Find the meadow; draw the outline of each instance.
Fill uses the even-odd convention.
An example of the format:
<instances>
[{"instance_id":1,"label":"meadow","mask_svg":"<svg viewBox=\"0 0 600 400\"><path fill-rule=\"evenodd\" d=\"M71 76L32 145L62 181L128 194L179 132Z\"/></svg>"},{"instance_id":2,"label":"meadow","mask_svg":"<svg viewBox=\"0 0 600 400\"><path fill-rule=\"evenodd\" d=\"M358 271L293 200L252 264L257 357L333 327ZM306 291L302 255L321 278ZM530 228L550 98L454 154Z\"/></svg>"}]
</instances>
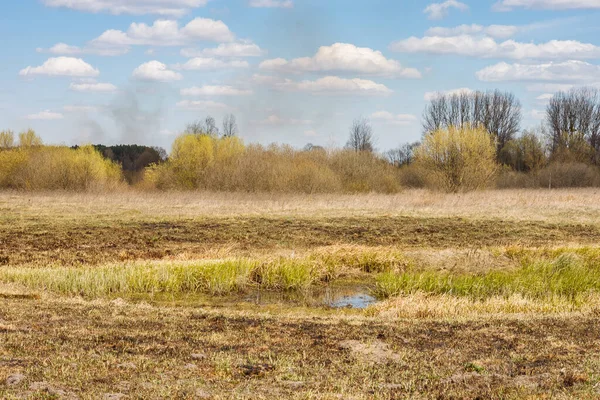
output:
<instances>
[{"instance_id":1,"label":"meadow","mask_svg":"<svg viewBox=\"0 0 600 400\"><path fill-rule=\"evenodd\" d=\"M597 338L600 294L600 190L594 189L534 190L495 190L453 194L408 189L397 194L266 194L194 192L142 192L124 189L112 193L38 192L2 191L0 200L0 398L161 399L235 398L358 399L433 398L597 398L600 391L600 343ZM337 307L344 298L359 293L376 299L365 308Z\"/></svg>"}]
</instances>

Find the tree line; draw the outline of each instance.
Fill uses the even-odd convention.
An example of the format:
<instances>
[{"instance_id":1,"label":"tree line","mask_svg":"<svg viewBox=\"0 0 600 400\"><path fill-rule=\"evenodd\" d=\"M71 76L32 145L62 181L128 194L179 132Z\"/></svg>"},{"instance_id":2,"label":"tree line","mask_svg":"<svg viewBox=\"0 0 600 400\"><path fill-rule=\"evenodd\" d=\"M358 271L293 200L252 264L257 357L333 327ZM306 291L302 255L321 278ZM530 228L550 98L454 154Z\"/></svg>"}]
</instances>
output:
<instances>
[{"instance_id":1,"label":"tree line","mask_svg":"<svg viewBox=\"0 0 600 400\"><path fill-rule=\"evenodd\" d=\"M26 188L58 181L61 187L89 187L91 175L118 181L111 165L120 166L121 178L131 185L168 189L173 188L257 191L382 191L393 192L402 187L429 187L452 191L475 189L489 186L506 187L522 187L599 186L600 179L600 91L592 88L581 88L555 94L548 102L543 123L535 129L521 130L522 110L520 102L512 93L499 91L440 94L430 99L424 110L422 121L423 134L420 142L407 143L381 154L376 151L376 138L373 126L367 118L353 120L346 145L342 148L332 149L309 144L300 150L284 145L245 145L237 136L239 132L235 115L225 115L220 127L211 115L188 124L183 134L176 139L170 154L161 148L135 145L99 145L70 148L74 153L43 145L41 139L31 129L16 135L9 131L0 132L0 178L0 187ZM55 171L52 179L32 179L44 163L49 163L48 171ZM92 156L92 152L114 164L102 164ZM66 171L57 170L54 165L62 165ZM92 157L96 162L85 161L84 157ZM106 171L99 175L93 175L92 171ZM60 156L71 161L58 162Z\"/></svg>"}]
</instances>

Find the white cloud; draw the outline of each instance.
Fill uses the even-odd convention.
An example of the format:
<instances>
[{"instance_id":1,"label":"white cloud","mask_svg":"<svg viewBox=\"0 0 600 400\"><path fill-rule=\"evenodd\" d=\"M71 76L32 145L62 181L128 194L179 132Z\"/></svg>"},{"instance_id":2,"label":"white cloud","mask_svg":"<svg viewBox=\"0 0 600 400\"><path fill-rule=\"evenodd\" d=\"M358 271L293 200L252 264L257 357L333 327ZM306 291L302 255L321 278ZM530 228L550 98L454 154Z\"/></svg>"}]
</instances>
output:
<instances>
[{"instance_id":1,"label":"white cloud","mask_svg":"<svg viewBox=\"0 0 600 400\"><path fill-rule=\"evenodd\" d=\"M177 103L177 107L189 110L195 110L216 109L227 109L230 107L225 104L217 102L211 101L196 101L184 100Z\"/></svg>"},{"instance_id":2,"label":"white cloud","mask_svg":"<svg viewBox=\"0 0 600 400\"><path fill-rule=\"evenodd\" d=\"M213 58L208 58L198 57L189 60L184 64L177 64L172 67L175 69L181 70L204 71L213 71L226 69L231 68L249 68L249 63L245 61L234 60L232 61L225 61Z\"/></svg>"},{"instance_id":3,"label":"white cloud","mask_svg":"<svg viewBox=\"0 0 600 400\"><path fill-rule=\"evenodd\" d=\"M497 11L509 11L515 8L540 9L560 10L575 9L600 9L600 2L597 0L501 0L496 3L493 8Z\"/></svg>"},{"instance_id":4,"label":"white cloud","mask_svg":"<svg viewBox=\"0 0 600 400\"><path fill-rule=\"evenodd\" d=\"M424 13L428 14L428 18L434 20L438 19L442 19L448 15L449 11L453 8L457 9L461 11L466 11L470 8L464 3L460 2L456 0L448 0L441 3L433 3L429 5L425 8Z\"/></svg>"},{"instance_id":5,"label":"white cloud","mask_svg":"<svg viewBox=\"0 0 600 400\"><path fill-rule=\"evenodd\" d=\"M479 80L491 82L508 81L536 81L556 83L583 82L600 81L600 66L581 61L570 60L563 62L552 62L541 64L510 64L503 62L484 68L476 73Z\"/></svg>"},{"instance_id":6,"label":"white cloud","mask_svg":"<svg viewBox=\"0 0 600 400\"><path fill-rule=\"evenodd\" d=\"M250 0L249 6L255 8L293 8L294 4L292 0Z\"/></svg>"},{"instance_id":7,"label":"white cloud","mask_svg":"<svg viewBox=\"0 0 600 400\"><path fill-rule=\"evenodd\" d=\"M310 120L306 120L287 118L283 118L276 114L272 114L263 120L254 122L263 125L273 126L294 125L296 126L301 125L309 125L314 122Z\"/></svg>"},{"instance_id":8,"label":"white cloud","mask_svg":"<svg viewBox=\"0 0 600 400\"><path fill-rule=\"evenodd\" d=\"M43 0L44 5L52 7L61 7L73 9L79 11L95 13L102 12L108 12L116 15L123 14L153 14L174 16L178 17L190 11L190 9L205 6L209 0Z\"/></svg>"},{"instance_id":9,"label":"white cloud","mask_svg":"<svg viewBox=\"0 0 600 400\"><path fill-rule=\"evenodd\" d=\"M223 42L231 42L235 39L235 35L231 32L226 24L219 20L215 20L206 18L196 18L180 29L179 22L172 20L157 20L151 26L144 23L132 23L126 32L118 30L108 30L103 33L97 38L91 41L90 45L96 47L124 47L134 45L165 46L178 46L200 41Z\"/></svg>"},{"instance_id":10,"label":"white cloud","mask_svg":"<svg viewBox=\"0 0 600 400\"><path fill-rule=\"evenodd\" d=\"M530 117L531 119L538 120L542 120L546 118L546 112L541 110L533 109L526 113L526 116Z\"/></svg>"},{"instance_id":11,"label":"white cloud","mask_svg":"<svg viewBox=\"0 0 600 400\"><path fill-rule=\"evenodd\" d=\"M117 87L115 85L108 83L87 83L70 83L70 89L74 91L81 92L107 93L112 93L117 91Z\"/></svg>"},{"instance_id":12,"label":"white cloud","mask_svg":"<svg viewBox=\"0 0 600 400\"><path fill-rule=\"evenodd\" d=\"M94 77L98 76L100 72L89 64L79 58L65 57L57 57L55 58L49 58L43 65L36 67L29 66L19 72L19 75L24 77L37 75L56 76L81 77Z\"/></svg>"},{"instance_id":13,"label":"white cloud","mask_svg":"<svg viewBox=\"0 0 600 400\"><path fill-rule=\"evenodd\" d=\"M408 125L413 123L417 121L417 117L411 114L394 114L390 112L386 111L379 111L371 114L370 118L376 121L380 121L391 124L396 125Z\"/></svg>"},{"instance_id":14,"label":"white cloud","mask_svg":"<svg viewBox=\"0 0 600 400\"><path fill-rule=\"evenodd\" d=\"M77 46L74 46L63 43L59 43L48 49L39 48L36 50L40 53L49 53L57 55L83 55L88 54L104 56L117 56L126 54L130 51L128 47L120 46L100 46L88 45L82 48Z\"/></svg>"},{"instance_id":15,"label":"white cloud","mask_svg":"<svg viewBox=\"0 0 600 400\"><path fill-rule=\"evenodd\" d=\"M574 84L546 83L537 83L530 85L526 86L527 91L532 92L552 92L567 91L574 87Z\"/></svg>"},{"instance_id":16,"label":"white cloud","mask_svg":"<svg viewBox=\"0 0 600 400\"><path fill-rule=\"evenodd\" d=\"M510 40L499 43L489 37L477 37L469 35L460 35L447 37L438 36L412 37L392 43L390 49L394 51L413 53L450 54L483 58L537 59L591 59L600 57L600 47L592 44L582 43L578 41L568 40L563 41L555 40L540 44L528 43L522 43Z\"/></svg>"},{"instance_id":17,"label":"white cloud","mask_svg":"<svg viewBox=\"0 0 600 400\"><path fill-rule=\"evenodd\" d=\"M470 94L474 92L472 89L468 88L457 88L459 89L455 89L444 91L438 91L426 92L424 96L424 100L429 101L430 101L440 96L440 95L444 95L449 96L463 94Z\"/></svg>"},{"instance_id":18,"label":"white cloud","mask_svg":"<svg viewBox=\"0 0 600 400\"><path fill-rule=\"evenodd\" d=\"M262 50L259 46L249 41L243 42L223 43L215 48L208 48L200 50L198 49L181 49L181 55L185 57L214 57L212 56L221 57L260 57L267 53Z\"/></svg>"},{"instance_id":19,"label":"white cloud","mask_svg":"<svg viewBox=\"0 0 600 400\"><path fill-rule=\"evenodd\" d=\"M320 135L314 130L307 130L305 131L304 132L304 136L309 137L316 137Z\"/></svg>"},{"instance_id":20,"label":"white cloud","mask_svg":"<svg viewBox=\"0 0 600 400\"><path fill-rule=\"evenodd\" d=\"M260 69L266 70L297 73L306 72L347 72L403 78L421 78L421 73L413 68L405 68L397 61L387 59L380 51L376 51L369 48L359 48L352 44L336 43L330 46L322 46L313 57L296 58L290 61L280 58L263 61L259 66Z\"/></svg>"},{"instance_id":21,"label":"white cloud","mask_svg":"<svg viewBox=\"0 0 600 400\"><path fill-rule=\"evenodd\" d=\"M519 27L512 25L496 25L484 26L476 24L472 24L470 25L462 25L450 28L446 27L433 27L427 30L426 36L433 36L450 37L464 35L475 35L480 34L502 39L510 37L514 35L519 31Z\"/></svg>"},{"instance_id":22,"label":"white cloud","mask_svg":"<svg viewBox=\"0 0 600 400\"><path fill-rule=\"evenodd\" d=\"M254 77L257 80L261 80L265 83L270 85L277 90L286 91L291 91L306 92L314 94L331 95L352 95L350 94L370 96L388 95L394 92L384 85L369 80L359 79L358 78L350 79L341 78L336 76L329 76L318 79L316 81L306 80L300 81L270 79L259 75Z\"/></svg>"},{"instance_id":23,"label":"white cloud","mask_svg":"<svg viewBox=\"0 0 600 400\"><path fill-rule=\"evenodd\" d=\"M67 105L63 107L64 112L75 113L93 113L99 111L98 107L93 106L73 105Z\"/></svg>"},{"instance_id":24,"label":"white cloud","mask_svg":"<svg viewBox=\"0 0 600 400\"><path fill-rule=\"evenodd\" d=\"M550 100L554 97L554 94L550 93L544 93L544 94L537 96L536 99L537 100L540 102L546 102Z\"/></svg>"},{"instance_id":25,"label":"white cloud","mask_svg":"<svg viewBox=\"0 0 600 400\"><path fill-rule=\"evenodd\" d=\"M26 119L31 120L59 120L64 119L64 115L60 113L52 112L50 110L46 110L38 113L32 114L26 116Z\"/></svg>"},{"instance_id":26,"label":"white cloud","mask_svg":"<svg viewBox=\"0 0 600 400\"><path fill-rule=\"evenodd\" d=\"M141 65L133 71L133 77L138 80L155 81L165 82L181 80L183 78L182 75L174 71L169 70L166 65L158 61L151 61Z\"/></svg>"},{"instance_id":27,"label":"white cloud","mask_svg":"<svg viewBox=\"0 0 600 400\"><path fill-rule=\"evenodd\" d=\"M252 94L252 90L244 90L235 88L231 86L203 86L201 87L192 87L183 89L179 92L183 96L243 96Z\"/></svg>"}]
</instances>

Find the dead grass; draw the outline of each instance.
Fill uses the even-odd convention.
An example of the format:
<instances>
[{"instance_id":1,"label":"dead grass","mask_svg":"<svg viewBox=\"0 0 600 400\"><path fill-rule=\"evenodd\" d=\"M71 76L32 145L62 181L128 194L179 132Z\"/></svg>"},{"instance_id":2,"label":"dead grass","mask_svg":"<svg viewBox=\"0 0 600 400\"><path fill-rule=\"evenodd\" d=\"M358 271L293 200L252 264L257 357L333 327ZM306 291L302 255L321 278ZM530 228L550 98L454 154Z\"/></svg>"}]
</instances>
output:
<instances>
[{"instance_id":1,"label":"dead grass","mask_svg":"<svg viewBox=\"0 0 600 400\"><path fill-rule=\"evenodd\" d=\"M515 271L526 260L554 260L563 253L576 253L594 263L600 236L600 191L588 189L567 191L521 190L481 192L457 195L410 191L396 195L318 196L191 193L141 193L126 190L116 194L0 193L0 273L32 271L31 287L0 283L0 399L108 399L111 393L129 399L273 399L369 399L436 398L441 399L598 398L600 385L599 294L591 291L575 300L562 297L534 298L518 294L480 299L420 291L389 299L366 310L336 310L289 303L257 304L246 301L201 301L181 297L112 299L92 293L84 300L74 290L60 297L44 287L44 279L57 279L74 270L92 278L109 265L118 269L130 265L197 265L212 259L245 259L255 263L280 259L318 263L318 285L330 280L349 278L363 285L383 272L428 271L434 273L478 276L493 271ZM259 281L279 278L264 271Z\"/></svg>"},{"instance_id":2,"label":"dead grass","mask_svg":"<svg viewBox=\"0 0 600 400\"><path fill-rule=\"evenodd\" d=\"M572 315L562 317L514 319L499 318L458 322L439 320L402 320L389 323L384 320L337 316L287 317L284 312L270 315L232 310L154 307L122 302L0 299L1 322L12 328L1 331L0 375L3 379L13 374L25 374L25 380L17 386L0 385L0 397L5 398L42 398L48 387L82 399L98 399L109 393L122 393L133 399L181 398L194 399L201 392L215 399L227 398L356 399L421 397L434 398L511 398L536 397L595 398L600 369L597 333L598 318Z\"/></svg>"},{"instance_id":3,"label":"dead grass","mask_svg":"<svg viewBox=\"0 0 600 400\"><path fill-rule=\"evenodd\" d=\"M98 218L102 220L161 219L186 219L207 216L236 216L307 217L392 216L493 218L515 221L537 221L571 223L597 223L600 212L600 190L596 188L581 189L515 189L482 191L459 194L449 194L412 189L395 195L373 194L344 195L340 194L306 195L194 192L140 192L132 190L122 190L115 193L82 193L40 192L28 193L9 191L0 192L0 220L26 220L50 216L59 221L84 218Z\"/></svg>"}]
</instances>

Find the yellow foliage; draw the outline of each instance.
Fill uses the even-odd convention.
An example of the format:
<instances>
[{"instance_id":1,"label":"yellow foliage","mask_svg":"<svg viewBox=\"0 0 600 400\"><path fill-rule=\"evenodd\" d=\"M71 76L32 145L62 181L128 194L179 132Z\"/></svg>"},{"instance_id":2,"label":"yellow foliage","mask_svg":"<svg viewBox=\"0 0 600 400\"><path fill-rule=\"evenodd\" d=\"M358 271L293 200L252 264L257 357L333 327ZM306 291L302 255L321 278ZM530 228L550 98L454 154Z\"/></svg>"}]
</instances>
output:
<instances>
[{"instance_id":1,"label":"yellow foliage","mask_svg":"<svg viewBox=\"0 0 600 400\"><path fill-rule=\"evenodd\" d=\"M479 128L465 127L459 128L451 127L447 129L440 129L426 135L421 146L416 151L417 164L427 172L427 178L434 187L450 192L454 192L481 189L488 186L493 180L498 169L495 159L496 146L492 137L486 130Z\"/></svg>"},{"instance_id":2,"label":"yellow foliage","mask_svg":"<svg viewBox=\"0 0 600 400\"><path fill-rule=\"evenodd\" d=\"M10 131L0 131L0 150L3 149L8 149L14 147L14 134L13 132L9 130Z\"/></svg>"},{"instance_id":3,"label":"yellow foliage","mask_svg":"<svg viewBox=\"0 0 600 400\"><path fill-rule=\"evenodd\" d=\"M206 135L184 134L175 140L169 161L163 164L154 166L146 170L143 186L147 188L172 189L196 189L222 191L318 193L349 192L396 192L400 190L398 170L374 154L342 150L328 152L323 150L298 151L287 145L271 145L266 147L259 145L244 146L241 140L235 137L218 138Z\"/></svg>"},{"instance_id":4,"label":"yellow foliage","mask_svg":"<svg viewBox=\"0 0 600 400\"><path fill-rule=\"evenodd\" d=\"M40 146L43 144L42 139L38 136L36 134L31 128L27 131L19 133L19 145L22 147L33 147Z\"/></svg>"},{"instance_id":5,"label":"yellow foliage","mask_svg":"<svg viewBox=\"0 0 600 400\"><path fill-rule=\"evenodd\" d=\"M0 188L7 188L29 190L90 190L113 189L122 183L122 173L119 165L103 158L92 146L86 146L75 149L66 147L38 146L34 147L28 146L8 150L0 152Z\"/></svg>"}]
</instances>

